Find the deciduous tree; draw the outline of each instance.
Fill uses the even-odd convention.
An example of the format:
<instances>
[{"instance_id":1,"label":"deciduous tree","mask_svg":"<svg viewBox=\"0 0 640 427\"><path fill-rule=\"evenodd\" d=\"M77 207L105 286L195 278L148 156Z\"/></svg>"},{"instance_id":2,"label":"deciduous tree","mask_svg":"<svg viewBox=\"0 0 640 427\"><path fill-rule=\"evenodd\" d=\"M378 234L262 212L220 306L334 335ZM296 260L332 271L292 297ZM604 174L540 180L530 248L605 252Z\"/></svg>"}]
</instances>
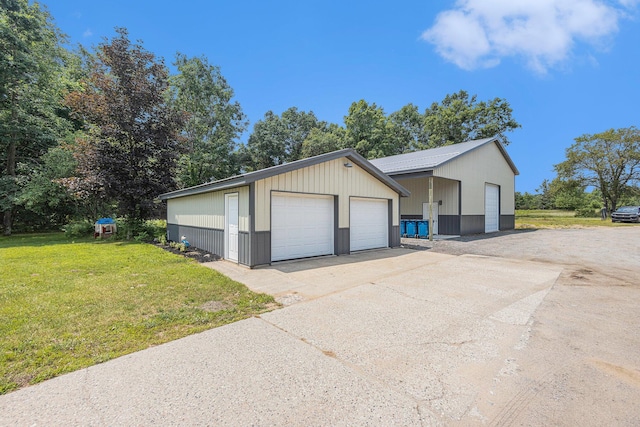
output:
<instances>
[{"instance_id":1,"label":"deciduous tree","mask_svg":"<svg viewBox=\"0 0 640 427\"><path fill-rule=\"evenodd\" d=\"M302 150L302 158L305 158L327 153L345 148L346 144L346 132L344 128L332 123L323 128L313 128L303 143Z\"/></svg>"},{"instance_id":2,"label":"deciduous tree","mask_svg":"<svg viewBox=\"0 0 640 427\"><path fill-rule=\"evenodd\" d=\"M107 197L117 201L119 213L132 221L148 218L154 213L154 200L159 194L175 188L175 170L178 157L183 150L178 135L184 123L184 117L167 102L168 71L162 60L157 60L154 54L144 49L140 43L131 44L126 28L118 28L116 37L99 45L95 56L89 59L89 76L83 83L83 90L73 92L67 96L67 104L73 108L75 115L81 117L88 125L87 141L92 147L85 151L95 164L97 185L102 186Z\"/></svg>"},{"instance_id":3,"label":"deciduous tree","mask_svg":"<svg viewBox=\"0 0 640 427\"><path fill-rule=\"evenodd\" d=\"M300 111L294 106L284 111L280 117L271 111L266 112L264 119L256 123L252 133L249 137L247 145L242 148L243 163L246 170L257 170L301 159L303 148L303 143L313 129L323 129L327 123L320 122L312 111L308 112Z\"/></svg>"},{"instance_id":4,"label":"deciduous tree","mask_svg":"<svg viewBox=\"0 0 640 427\"><path fill-rule=\"evenodd\" d=\"M188 58L183 54L177 53L175 65L180 73L170 77L170 101L176 109L186 112L187 118L183 133L188 151L181 157L178 173L178 180L181 187L188 187L238 174L240 166L235 152L238 144L237 140L247 127L247 121L239 103L233 100L234 92L222 75L219 67L209 64L205 57Z\"/></svg>"},{"instance_id":5,"label":"deciduous tree","mask_svg":"<svg viewBox=\"0 0 640 427\"><path fill-rule=\"evenodd\" d=\"M22 162L28 166L24 170L31 170L28 164L36 160L65 133L68 123L59 115L64 84L64 65L68 53L61 46L64 37L54 24L49 14L37 3L29 4L28 0L0 0L0 158L2 165L0 172L0 210L3 215L3 228L5 236L11 234L14 210L19 197L18 174L17 165Z\"/></svg>"},{"instance_id":6,"label":"deciduous tree","mask_svg":"<svg viewBox=\"0 0 640 427\"><path fill-rule=\"evenodd\" d=\"M632 188L637 186L640 181L640 130L634 127L618 129L612 129L592 135L586 134L574 139L575 143L566 150L566 160L554 166L560 178L575 180L585 186L592 186L599 190L602 194L604 204L613 211L617 208L619 200Z\"/></svg>"},{"instance_id":7,"label":"deciduous tree","mask_svg":"<svg viewBox=\"0 0 640 427\"><path fill-rule=\"evenodd\" d=\"M369 104L365 99L351 104L348 113L344 118L346 133L346 142L349 147L353 148L365 158L372 159L401 153L407 142L403 141L399 145L394 132L394 126L385 114L383 108L378 106L374 103Z\"/></svg>"},{"instance_id":8,"label":"deciduous tree","mask_svg":"<svg viewBox=\"0 0 640 427\"><path fill-rule=\"evenodd\" d=\"M503 144L508 145L510 141L505 133L521 127L512 116L512 109L506 100L499 98L495 98L487 102L478 100L476 95L470 96L466 91L462 90L457 93L446 95L441 103L433 103L425 112L425 126L428 132L428 144L425 148L431 148L459 143L476 139L498 136Z\"/></svg>"},{"instance_id":9,"label":"deciduous tree","mask_svg":"<svg viewBox=\"0 0 640 427\"><path fill-rule=\"evenodd\" d=\"M404 106L399 110L390 114L389 117L394 126L395 138L398 142L396 151L399 153L422 150L429 146L429 131L426 126L425 116L420 113L417 106L411 103Z\"/></svg>"}]
</instances>

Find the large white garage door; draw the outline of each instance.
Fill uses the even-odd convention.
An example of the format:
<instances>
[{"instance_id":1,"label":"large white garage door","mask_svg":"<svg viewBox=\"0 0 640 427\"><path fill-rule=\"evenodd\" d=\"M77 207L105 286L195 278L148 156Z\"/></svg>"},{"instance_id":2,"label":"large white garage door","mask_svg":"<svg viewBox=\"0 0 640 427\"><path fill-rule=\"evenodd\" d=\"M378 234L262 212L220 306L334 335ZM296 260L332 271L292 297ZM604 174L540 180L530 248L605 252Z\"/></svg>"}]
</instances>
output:
<instances>
[{"instance_id":1,"label":"large white garage door","mask_svg":"<svg viewBox=\"0 0 640 427\"><path fill-rule=\"evenodd\" d=\"M350 250L352 251L376 248L388 247L389 238L388 235L389 230L388 213L388 200L357 198L350 198Z\"/></svg>"},{"instance_id":2,"label":"large white garage door","mask_svg":"<svg viewBox=\"0 0 640 427\"><path fill-rule=\"evenodd\" d=\"M486 184L485 189L485 232L494 232L499 231L499 187L496 185Z\"/></svg>"},{"instance_id":3,"label":"large white garage door","mask_svg":"<svg viewBox=\"0 0 640 427\"><path fill-rule=\"evenodd\" d=\"M331 254L334 254L334 215L333 196L322 196L299 194L273 193L271 203L271 260L275 261Z\"/></svg>"}]
</instances>

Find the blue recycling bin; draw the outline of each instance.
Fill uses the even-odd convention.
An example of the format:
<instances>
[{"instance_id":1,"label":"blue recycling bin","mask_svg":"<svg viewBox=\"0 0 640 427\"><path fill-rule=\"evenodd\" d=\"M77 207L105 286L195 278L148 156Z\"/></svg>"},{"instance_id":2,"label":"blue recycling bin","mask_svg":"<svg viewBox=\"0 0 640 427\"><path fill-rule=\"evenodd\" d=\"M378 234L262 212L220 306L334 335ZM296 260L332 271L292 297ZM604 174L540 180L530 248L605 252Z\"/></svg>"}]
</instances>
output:
<instances>
[{"instance_id":1,"label":"blue recycling bin","mask_svg":"<svg viewBox=\"0 0 640 427\"><path fill-rule=\"evenodd\" d=\"M405 236L406 234L406 220L401 220L400 223L400 234L401 236Z\"/></svg>"},{"instance_id":2,"label":"blue recycling bin","mask_svg":"<svg viewBox=\"0 0 640 427\"><path fill-rule=\"evenodd\" d=\"M417 233L419 238L427 238L429 233L429 221L425 220L419 220L421 221L417 221Z\"/></svg>"},{"instance_id":3,"label":"blue recycling bin","mask_svg":"<svg viewBox=\"0 0 640 427\"><path fill-rule=\"evenodd\" d=\"M410 221L406 221L406 233L407 237L415 237L417 234L417 225L416 221L408 220Z\"/></svg>"}]
</instances>

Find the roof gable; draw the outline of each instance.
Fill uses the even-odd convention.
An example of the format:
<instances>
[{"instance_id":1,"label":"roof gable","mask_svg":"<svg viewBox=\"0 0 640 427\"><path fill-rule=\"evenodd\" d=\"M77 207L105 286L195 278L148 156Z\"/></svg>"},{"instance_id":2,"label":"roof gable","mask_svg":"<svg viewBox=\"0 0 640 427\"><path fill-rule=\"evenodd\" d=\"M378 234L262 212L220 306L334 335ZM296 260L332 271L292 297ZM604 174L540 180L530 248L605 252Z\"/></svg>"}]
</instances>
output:
<instances>
[{"instance_id":1,"label":"roof gable","mask_svg":"<svg viewBox=\"0 0 640 427\"><path fill-rule=\"evenodd\" d=\"M383 172L391 176L400 174L404 174L433 171L436 168L465 154L489 143L495 143L499 149L515 175L520 174L503 146L496 137L465 142L436 148L371 160L371 163L377 167Z\"/></svg>"},{"instance_id":2,"label":"roof gable","mask_svg":"<svg viewBox=\"0 0 640 427\"><path fill-rule=\"evenodd\" d=\"M362 168L383 183L401 195L405 197L409 195L409 191L381 171L371 163L352 149L345 149L336 151L260 170L239 175L216 181L159 195L160 200L165 200L180 197L247 185L256 181L321 163L344 157L348 159Z\"/></svg>"}]
</instances>

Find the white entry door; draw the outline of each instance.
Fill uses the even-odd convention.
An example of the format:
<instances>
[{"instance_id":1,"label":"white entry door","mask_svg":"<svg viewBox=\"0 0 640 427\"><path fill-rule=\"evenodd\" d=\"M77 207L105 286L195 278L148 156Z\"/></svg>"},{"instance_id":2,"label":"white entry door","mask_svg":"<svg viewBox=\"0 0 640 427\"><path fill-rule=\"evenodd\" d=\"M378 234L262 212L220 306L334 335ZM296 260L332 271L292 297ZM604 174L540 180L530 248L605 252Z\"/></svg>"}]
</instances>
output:
<instances>
[{"instance_id":1,"label":"white entry door","mask_svg":"<svg viewBox=\"0 0 640 427\"><path fill-rule=\"evenodd\" d=\"M389 201L384 199L353 198L350 201L350 251L378 248L385 248L389 246L389 239L388 235L389 231Z\"/></svg>"},{"instance_id":2,"label":"white entry door","mask_svg":"<svg viewBox=\"0 0 640 427\"><path fill-rule=\"evenodd\" d=\"M491 184L485 184L485 231L486 233L499 231L499 186Z\"/></svg>"},{"instance_id":3,"label":"white entry door","mask_svg":"<svg viewBox=\"0 0 640 427\"><path fill-rule=\"evenodd\" d=\"M432 235L438 235L438 224L439 208L439 204L436 202L432 204L433 218L433 222L432 224L433 228ZM423 203L423 220L429 220L429 203Z\"/></svg>"},{"instance_id":4,"label":"white entry door","mask_svg":"<svg viewBox=\"0 0 640 427\"><path fill-rule=\"evenodd\" d=\"M271 260L275 261L334 254L334 196L328 196L291 193L273 193L271 200Z\"/></svg>"},{"instance_id":5,"label":"white entry door","mask_svg":"<svg viewBox=\"0 0 640 427\"><path fill-rule=\"evenodd\" d=\"M225 258L234 261L238 262L238 245L239 223L239 218L238 195L237 193L233 194L225 194Z\"/></svg>"}]
</instances>

